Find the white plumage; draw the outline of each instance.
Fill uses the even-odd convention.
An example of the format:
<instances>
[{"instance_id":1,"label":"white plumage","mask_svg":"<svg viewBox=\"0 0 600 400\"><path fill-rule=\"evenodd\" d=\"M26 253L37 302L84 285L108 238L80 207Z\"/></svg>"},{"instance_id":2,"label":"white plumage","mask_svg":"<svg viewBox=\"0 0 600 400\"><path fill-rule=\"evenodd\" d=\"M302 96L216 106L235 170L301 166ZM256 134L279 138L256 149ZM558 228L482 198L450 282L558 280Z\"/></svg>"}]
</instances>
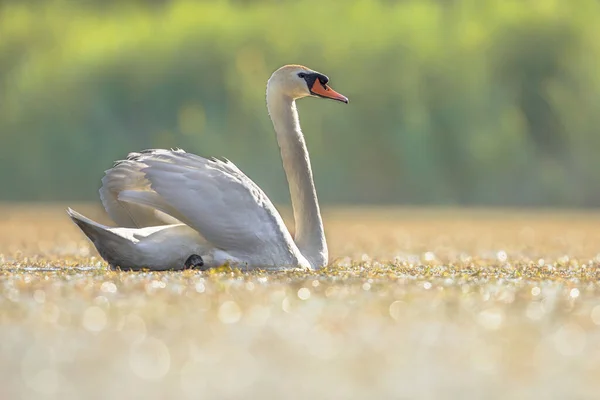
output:
<instances>
[{"instance_id":1,"label":"white plumage","mask_svg":"<svg viewBox=\"0 0 600 400\"><path fill-rule=\"evenodd\" d=\"M131 154L106 172L100 191L101 200L107 213L120 228L110 228L97 223L69 209L69 215L92 241L102 257L112 265L130 269L181 269L191 255L202 256L204 268L215 267L226 263L242 269L260 268L265 269L318 268L327 263L327 247L308 155L298 120L294 99L312 95L348 102L346 98L329 88L326 76L296 65L282 67L273 74L267 86L267 103L281 150L284 167L289 183L296 224L296 242L292 237L275 207L263 191L229 160L208 159L180 150L153 149Z\"/></svg>"}]
</instances>

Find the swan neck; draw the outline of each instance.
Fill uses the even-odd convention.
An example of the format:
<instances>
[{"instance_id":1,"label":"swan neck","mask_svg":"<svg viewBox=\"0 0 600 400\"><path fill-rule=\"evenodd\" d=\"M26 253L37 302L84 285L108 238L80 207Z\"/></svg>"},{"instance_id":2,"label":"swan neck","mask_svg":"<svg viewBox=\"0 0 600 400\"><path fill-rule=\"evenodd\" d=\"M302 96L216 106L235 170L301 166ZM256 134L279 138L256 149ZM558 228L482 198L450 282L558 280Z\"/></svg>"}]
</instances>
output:
<instances>
[{"instance_id":1,"label":"swan neck","mask_svg":"<svg viewBox=\"0 0 600 400\"><path fill-rule=\"evenodd\" d=\"M314 184L310 160L304 137L301 130L296 105L294 99L279 92L269 84L267 90L267 107L275 129L278 144L280 148L282 161L289 187L295 223L295 241L298 248L314 269L327 265L328 260L328 251L316 191Z\"/></svg>"}]
</instances>

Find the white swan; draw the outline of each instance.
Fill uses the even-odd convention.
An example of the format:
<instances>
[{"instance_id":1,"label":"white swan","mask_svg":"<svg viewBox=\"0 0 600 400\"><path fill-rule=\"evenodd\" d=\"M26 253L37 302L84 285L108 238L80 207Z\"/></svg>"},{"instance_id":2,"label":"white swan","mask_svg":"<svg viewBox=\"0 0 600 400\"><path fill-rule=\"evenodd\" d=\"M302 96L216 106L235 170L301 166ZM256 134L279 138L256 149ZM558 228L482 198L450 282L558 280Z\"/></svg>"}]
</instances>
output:
<instances>
[{"instance_id":1,"label":"white swan","mask_svg":"<svg viewBox=\"0 0 600 400\"><path fill-rule=\"evenodd\" d=\"M295 100L306 96L318 96L348 103L348 99L329 87L327 76L299 65L286 65L274 72L268 81L266 94L268 111L273 123L290 191L296 230L294 240L273 204L260 188L229 160L208 159L179 150L149 150L131 154L106 172L100 194L104 206L109 215L121 227L111 228L95 222L68 208L68 214L93 243L101 256L113 267L159 270L195 267L211 268L226 264L242 269L254 269L320 268L328 263L328 250L308 153L299 122Z\"/></svg>"}]
</instances>

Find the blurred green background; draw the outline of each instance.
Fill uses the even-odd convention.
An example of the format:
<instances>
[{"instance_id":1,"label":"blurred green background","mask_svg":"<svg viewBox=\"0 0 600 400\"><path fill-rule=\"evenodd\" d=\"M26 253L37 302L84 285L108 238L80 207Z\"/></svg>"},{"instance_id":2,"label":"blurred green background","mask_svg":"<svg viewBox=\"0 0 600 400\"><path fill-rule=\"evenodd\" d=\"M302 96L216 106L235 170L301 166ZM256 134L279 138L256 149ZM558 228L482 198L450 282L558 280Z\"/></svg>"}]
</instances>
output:
<instances>
[{"instance_id":1,"label":"blurred green background","mask_svg":"<svg viewBox=\"0 0 600 400\"><path fill-rule=\"evenodd\" d=\"M4 0L0 4L0 201L96 200L102 172L129 152L154 147L179 147L206 156L225 156L237 164L277 202L287 202L287 188L272 127L265 108L265 84L271 73L285 63L301 63L328 75L334 88L350 98L350 105L315 99L299 101L300 117L311 153L320 202L332 204L406 204L599 207L600 201L600 3L596 0L473 0L257 1L123 0L51 1Z\"/></svg>"}]
</instances>

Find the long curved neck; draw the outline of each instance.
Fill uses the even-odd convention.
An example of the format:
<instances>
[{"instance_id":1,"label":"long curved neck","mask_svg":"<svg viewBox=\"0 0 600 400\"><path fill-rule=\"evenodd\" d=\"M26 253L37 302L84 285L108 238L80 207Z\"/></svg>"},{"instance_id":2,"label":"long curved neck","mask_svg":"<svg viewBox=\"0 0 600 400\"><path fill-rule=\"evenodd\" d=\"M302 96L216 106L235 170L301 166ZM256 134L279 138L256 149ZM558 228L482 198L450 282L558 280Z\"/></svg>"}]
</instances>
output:
<instances>
[{"instance_id":1,"label":"long curved neck","mask_svg":"<svg viewBox=\"0 0 600 400\"><path fill-rule=\"evenodd\" d=\"M288 182L295 222L295 241L302 254L309 262L314 269L328 264L328 250L316 192L307 147L300 126L295 101L291 98L280 93L276 88L269 84L267 88L267 107L275 129L278 143L280 148L283 165Z\"/></svg>"}]
</instances>

